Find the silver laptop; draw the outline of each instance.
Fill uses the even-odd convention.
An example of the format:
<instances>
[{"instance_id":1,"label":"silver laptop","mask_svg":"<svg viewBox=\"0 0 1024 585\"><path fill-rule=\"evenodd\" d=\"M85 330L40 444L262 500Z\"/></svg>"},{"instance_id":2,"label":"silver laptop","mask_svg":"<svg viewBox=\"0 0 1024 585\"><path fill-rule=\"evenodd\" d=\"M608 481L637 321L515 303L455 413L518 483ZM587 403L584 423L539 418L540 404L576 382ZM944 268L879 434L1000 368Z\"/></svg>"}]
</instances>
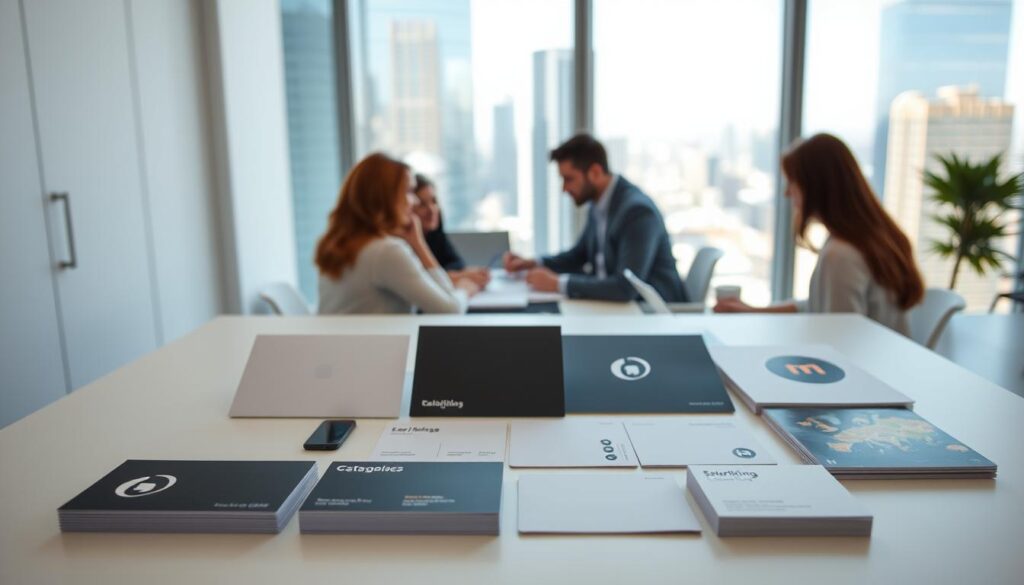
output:
<instances>
[{"instance_id":1,"label":"silver laptop","mask_svg":"<svg viewBox=\"0 0 1024 585\"><path fill-rule=\"evenodd\" d=\"M255 341L229 413L231 417L371 417L396 418L400 412L410 337L406 335L258 335Z\"/></svg>"},{"instance_id":2,"label":"silver laptop","mask_svg":"<svg viewBox=\"0 0 1024 585\"><path fill-rule=\"evenodd\" d=\"M624 269L624 275L649 308L651 313L656 314L695 313L703 313L706 309L706 305L701 302L666 303L654 287L645 282L629 269Z\"/></svg>"},{"instance_id":3,"label":"silver laptop","mask_svg":"<svg viewBox=\"0 0 1024 585\"><path fill-rule=\"evenodd\" d=\"M493 267L500 266L501 258L504 253L510 250L509 232L448 232L448 237L452 245L464 260L467 266L476 266Z\"/></svg>"}]
</instances>

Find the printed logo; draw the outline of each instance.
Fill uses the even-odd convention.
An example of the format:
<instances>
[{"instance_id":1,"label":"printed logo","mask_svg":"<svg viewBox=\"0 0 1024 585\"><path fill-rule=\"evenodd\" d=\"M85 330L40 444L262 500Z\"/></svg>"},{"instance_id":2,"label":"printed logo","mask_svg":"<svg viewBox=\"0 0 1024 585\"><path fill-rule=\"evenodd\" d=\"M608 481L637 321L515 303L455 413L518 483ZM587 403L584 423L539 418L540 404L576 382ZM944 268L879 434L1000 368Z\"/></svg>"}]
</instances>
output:
<instances>
[{"instance_id":1,"label":"printed logo","mask_svg":"<svg viewBox=\"0 0 1024 585\"><path fill-rule=\"evenodd\" d=\"M845 378L845 372L839 367L825 360L804 356L777 356L768 360L765 365L769 371L783 378L794 381L818 384L835 383Z\"/></svg>"},{"instance_id":2,"label":"printed logo","mask_svg":"<svg viewBox=\"0 0 1024 585\"><path fill-rule=\"evenodd\" d=\"M602 449L605 454L605 459L611 461L615 461L619 458L615 453L615 449L611 440L607 439L603 439L599 441L602 446Z\"/></svg>"},{"instance_id":3,"label":"printed logo","mask_svg":"<svg viewBox=\"0 0 1024 585\"><path fill-rule=\"evenodd\" d=\"M336 471L347 473L363 473L368 474L385 472L383 473L400 473L404 471L404 467L402 466L379 465L375 466L349 465L340 465L336 467Z\"/></svg>"},{"instance_id":4,"label":"printed logo","mask_svg":"<svg viewBox=\"0 0 1024 585\"><path fill-rule=\"evenodd\" d=\"M152 495L168 489L176 483L177 479L171 475L155 475L153 476L146 476L127 481L118 486L115 490L115 494L120 497L129 498Z\"/></svg>"},{"instance_id":5,"label":"printed logo","mask_svg":"<svg viewBox=\"0 0 1024 585\"><path fill-rule=\"evenodd\" d=\"M649 375L651 371L651 367L648 361L641 358L633 356L624 358L620 358L612 362L611 367L611 371L614 376L620 379L628 381L639 380Z\"/></svg>"},{"instance_id":6,"label":"printed logo","mask_svg":"<svg viewBox=\"0 0 1024 585\"><path fill-rule=\"evenodd\" d=\"M445 400L421 400L421 406L425 408L439 408L442 410L449 408L453 408L461 410L463 407L463 402L459 401L445 399Z\"/></svg>"},{"instance_id":7,"label":"printed logo","mask_svg":"<svg viewBox=\"0 0 1024 585\"><path fill-rule=\"evenodd\" d=\"M718 471L702 470L704 477L710 480L719 481L752 481L758 478L758 474L752 471L742 471L736 470Z\"/></svg>"},{"instance_id":8,"label":"printed logo","mask_svg":"<svg viewBox=\"0 0 1024 585\"><path fill-rule=\"evenodd\" d=\"M746 459L750 459L756 457L756 453L754 450L747 448L739 447L732 450L732 453L737 457Z\"/></svg>"}]
</instances>

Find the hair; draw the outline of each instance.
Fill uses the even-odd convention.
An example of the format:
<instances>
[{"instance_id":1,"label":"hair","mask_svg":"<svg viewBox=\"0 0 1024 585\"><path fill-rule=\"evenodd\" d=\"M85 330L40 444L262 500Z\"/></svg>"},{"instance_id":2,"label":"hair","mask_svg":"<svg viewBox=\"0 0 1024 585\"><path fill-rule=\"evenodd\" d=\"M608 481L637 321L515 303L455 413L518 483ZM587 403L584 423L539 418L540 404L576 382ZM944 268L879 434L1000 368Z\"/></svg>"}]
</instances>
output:
<instances>
[{"instance_id":1,"label":"hair","mask_svg":"<svg viewBox=\"0 0 1024 585\"><path fill-rule=\"evenodd\" d=\"M835 236L849 243L861 253L875 281L893 293L897 305L905 310L919 303L924 295L923 280L914 259L909 240L883 208L863 175L851 151L840 139L828 134L817 134L806 140L797 142L783 155L781 164L787 179L797 185L803 194L802 214L794 222L794 233L799 242L806 243L806 231L811 219L817 219Z\"/></svg>"},{"instance_id":2,"label":"hair","mask_svg":"<svg viewBox=\"0 0 1024 585\"><path fill-rule=\"evenodd\" d=\"M424 175L417 172L414 176L414 182L413 191L417 193L422 189L429 187L436 187L433 181Z\"/></svg>"},{"instance_id":3,"label":"hair","mask_svg":"<svg viewBox=\"0 0 1024 585\"><path fill-rule=\"evenodd\" d=\"M550 160L558 162L570 161L573 167L586 173L593 164L598 164L605 173L609 173L607 154L603 145L591 135L585 133L581 133L574 136L550 152Z\"/></svg>"},{"instance_id":4,"label":"hair","mask_svg":"<svg viewBox=\"0 0 1024 585\"><path fill-rule=\"evenodd\" d=\"M406 196L398 190L411 167L382 153L374 153L363 159L352 168L341 187L337 205L329 216L328 229L318 242L315 254L315 262L321 273L332 278L339 278L347 267L354 263L361 249L373 239L381 237L400 226L399 207L400 198Z\"/></svg>"}]
</instances>

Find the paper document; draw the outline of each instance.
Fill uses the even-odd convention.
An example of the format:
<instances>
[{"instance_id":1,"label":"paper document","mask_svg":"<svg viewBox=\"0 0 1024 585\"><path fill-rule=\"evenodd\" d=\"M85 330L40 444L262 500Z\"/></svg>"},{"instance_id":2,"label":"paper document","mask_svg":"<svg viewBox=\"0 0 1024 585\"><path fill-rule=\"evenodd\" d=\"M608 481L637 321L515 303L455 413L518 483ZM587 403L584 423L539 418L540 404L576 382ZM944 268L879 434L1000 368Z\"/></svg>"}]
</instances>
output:
<instances>
[{"instance_id":1,"label":"paper document","mask_svg":"<svg viewBox=\"0 0 1024 585\"><path fill-rule=\"evenodd\" d=\"M502 462L505 458L507 423L500 423L467 421L435 423L420 421L400 421L387 425L370 456L371 460L384 461L436 462L449 461L488 462Z\"/></svg>"},{"instance_id":2,"label":"paper document","mask_svg":"<svg viewBox=\"0 0 1024 585\"><path fill-rule=\"evenodd\" d=\"M626 429L642 467L682 467L692 465L741 465L775 464L776 462L748 431L737 426L732 417L710 416L701 416L669 420L643 420L626 423Z\"/></svg>"},{"instance_id":3,"label":"paper document","mask_svg":"<svg viewBox=\"0 0 1024 585\"><path fill-rule=\"evenodd\" d=\"M637 467L636 458L622 423L615 421L564 418L552 421L524 421L511 423L509 459L509 467Z\"/></svg>"}]
</instances>

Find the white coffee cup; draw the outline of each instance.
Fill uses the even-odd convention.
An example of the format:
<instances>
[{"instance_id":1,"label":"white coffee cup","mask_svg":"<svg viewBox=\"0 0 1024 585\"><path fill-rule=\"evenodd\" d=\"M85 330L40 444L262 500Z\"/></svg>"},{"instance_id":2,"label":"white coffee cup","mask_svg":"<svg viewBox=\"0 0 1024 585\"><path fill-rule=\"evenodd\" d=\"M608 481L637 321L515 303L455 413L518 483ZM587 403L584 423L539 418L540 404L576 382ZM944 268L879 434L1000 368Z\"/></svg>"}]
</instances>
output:
<instances>
[{"instance_id":1,"label":"white coffee cup","mask_svg":"<svg viewBox=\"0 0 1024 585\"><path fill-rule=\"evenodd\" d=\"M720 285L715 287L715 296L717 301L733 298L738 299L740 298L741 286L737 285Z\"/></svg>"}]
</instances>

